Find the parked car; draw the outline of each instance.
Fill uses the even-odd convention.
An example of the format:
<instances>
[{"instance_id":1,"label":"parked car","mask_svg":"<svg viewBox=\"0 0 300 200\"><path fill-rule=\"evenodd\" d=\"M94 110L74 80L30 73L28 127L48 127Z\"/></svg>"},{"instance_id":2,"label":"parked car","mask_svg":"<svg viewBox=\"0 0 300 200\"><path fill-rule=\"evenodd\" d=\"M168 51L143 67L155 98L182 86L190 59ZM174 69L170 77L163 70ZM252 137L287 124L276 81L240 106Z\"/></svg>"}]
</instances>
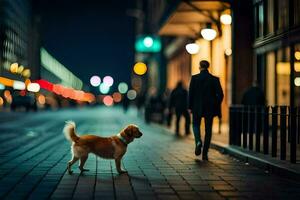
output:
<instances>
[{"instance_id":1,"label":"parked car","mask_svg":"<svg viewBox=\"0 0 300 200\"><path fill-rule=\"evenodd\" d=\"M13 96L11 106L11 110L15 111L17 108L21 108L24 107L27 112L30 110L37 111L37 106L35 96L33 94L27 93L25 95L21 95L20 92L16 92Z\"/></svg>"}]
</instances>

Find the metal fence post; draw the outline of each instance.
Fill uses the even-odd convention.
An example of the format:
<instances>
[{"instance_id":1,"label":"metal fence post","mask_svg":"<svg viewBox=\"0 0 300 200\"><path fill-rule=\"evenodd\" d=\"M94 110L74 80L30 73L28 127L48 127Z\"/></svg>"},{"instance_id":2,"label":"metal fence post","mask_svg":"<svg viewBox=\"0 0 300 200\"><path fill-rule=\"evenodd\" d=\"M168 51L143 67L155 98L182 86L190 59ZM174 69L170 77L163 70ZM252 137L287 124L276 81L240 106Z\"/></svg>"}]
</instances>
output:
<instances>
[{"instance_id":1,"label":"metal fence post","mask_svg":"<svg viewBox=\"0 0 300 200\"><path fill-rule=\"evenodd\" d=\"M285 160L286 158L286 132L287 125L286 127L287 120L286 122L287 116L287 111L286 113L287 107L285 106L280 106L280 158L281 160Z\"/></svg>"},{"instance_id":2,"label":"metal fence post","mask_svg":"<svg viewBox=\"0 0 300 200\"><path fill-rule=\"evenodd\" d=\"M269 107L267 106L268 107L264 107L263 112L263 117L264 121L263 128L263 150L264 154L268 154L269 150Z\"/></svg>"},{"instance_id":3,"label":"metal fence post","mask_svg":"<svg viewBox=\"0 0 300 200\"><path fill-rule=\"evenodd\" d=\"M236 145L241 146L241 129L242 131L241 127L242 129L241 122L242 124L241 116L241 112L242 108L241 107L237 107L236 110L236 132L237 130L236 135Z\"/></svg>"},{"instance_id":4,"label":"metal fence post","mask_svg":"<svg viewBox=\"0 0 300 200\"><path fill-rule=\"evenodd\" d=\"M278 118L277 114L278 108L279 107L275 106L271 108L272 110L272 157L276 157L277 155L277 134L278 122Z\"/></svg>"},{"instance_id":5,"label":"metal fence post","mask_svg":"<svg viewBox=\"0 0 300 200\"><path fill-rule=\"evenodd\" d=\"M235 133L234 130L234 115L235 117L234 112L234 107L230 107L229 118L229 142L230 145L234 145L235 144L234 141L235 136L234 133Z\"/></svg>"},{"instance_id":6,"label":"metal fence post","mask_svg":"<svg viewBox=\"0 0 300 200\"><path fill-rule=\"evenodd\" d=\"M255 137L256 135L255 140L256 138L255 143L255 145L256 143L255 148L258 153L260 150L260 144L261 128L262 130L261 126L262 122L261 121L261 113L262 107L258 106L255 109Z\"/></svg>"},{"instance_id":7,"label":"metal fence post","mask_svg":"<svg viewBox=\"0 0 300 200\"><path fill-rule=\"evenodd\" d=\"M247 107L249 108L248 123L249 143L249 149L252 150L253 150L253 140L254 124L254 110L252 106Z\"/></svg>"},{"instance_id":8,"label":"metal fence post","mask_svg":"<svg viewBox=\"0 0 300 200\"><path fill-rule=\"evenodd\" d=\"M243 139L243 148L247 148L247 138L248 122L248 108L247 106L243 106L242 122L243 126L242 125Z\"/></svg>"},{"instance_id":9,"label":"metal fence post","mask_svg":"<svg viewBox=\"0 0 300 200\"><path fill-rule=\"evenodd\" d=\"M296 108L292 107L290 107L290 138L290 159L291 163L296 163Z\"/></svg>"}]
</instances>

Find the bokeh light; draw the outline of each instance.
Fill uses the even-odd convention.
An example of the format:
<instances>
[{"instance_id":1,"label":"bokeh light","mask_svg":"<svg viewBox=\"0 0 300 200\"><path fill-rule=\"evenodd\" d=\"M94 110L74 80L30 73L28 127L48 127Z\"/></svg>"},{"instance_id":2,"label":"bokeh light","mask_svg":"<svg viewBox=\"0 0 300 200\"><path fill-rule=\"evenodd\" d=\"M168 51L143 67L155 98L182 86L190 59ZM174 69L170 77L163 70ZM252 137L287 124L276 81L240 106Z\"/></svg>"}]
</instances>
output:
<instances>
[{"instance_id":1,"label":"bokeh light","mask_svg":"<svg viewBox=\"0 0 300 200\"><path fill-rule=\"evenodd\" d=\"M146 73L147 72L147 68L146 64L141 62L137 62L134 66L133 71L134 69L134 72L138 75L142 75Z\"/></svg>"},{"instance_id":2,"label":"bokeh light","mask_svg":"<svg viewBox=\"0 0 300 200\"><path fill-rule=\"evenodd\" d=\"M110 76L105 76L103 79L103 83L110 87L111 86L113 85L114 81L112 77Z\"/></svg>"},{"instance_id":3,"label":"bokeh light","mask_svg":"<svg viewBox=\"0 0 300 200\"><path fill-rule=\"evenodd\" d=\"M141 77L133 77L131 82L133 89L137 90L138 91L141 89L142 85L142 81Z\"/></svg>"},{"instance_id":4,"label":"bokeh light","mask_svg":"<svg viewBox=\"0 0 300 200\"><path fill-rule=\"evenodd\" d=\"M29 83L27 86L27 90L31 92L39 92L40 88L40 85L37 83Z\"/></svg>"},{"instance_id":5,"label":"bokeh light","mask_svg":"<svg viewBox=\"0 0 300 200\"><path fill-rule=\"evenodd\" d=\"M104 82L100 84L99 89L102 94L106 94L109 93L110 87L111 86L109 86L105 83Z\"/></svg>"},{"instance_id":6,"label":"bokeh light","mask_svg":"<svg viewBox=\"0 0 300 200\"><path fill-rule=\"evenodd\" d=\"M98 87L100 85L101 81L100 77L95 75L91 77L90 80L90 84L95 87Z\"/></svg>"},{"instance_id":7,"label":"bokeh light","mask_svg":"<svg viewBox=\"0 0 300 200\"><path fill-rule=\"evenodd\" d=\"M149 36L148 36L144 38L143 42L144 46L149 48L152 47L153 43L154 43L153 39Z\"/></svg>"},{"instance_id":8,"label":"bokeh light","mask_svg":"<svg viewBox=\"0 0 300 200\"><path fill-rule=\"evenodd\" d=\"M295 51L295 56L296 60L300 60L300 51Z\"/></svg>"},{"instance_id":9,"label":"bokeh light","mask_svg":"<svg viewBox=\"0 0 300 200\"><path fill-rule=\"evenodd\" d=\"M0 98L0 106L3 106L4 102L3 98L1 96Z\"/></svg>"},{"instance_id":10,"label":"bokeh light","mask_svg":"<svg viewBox=\"0 0 300 200\"><path fill-rule=\"evenodd\" d=\"M118 103L121 102L122 98L122 96L119 92L115 92L114 94L113 92L113 98L114 102Z\"/></svg>"},{"instance_id":11,"label":"bokeh light","mask_svg":"<svg viewBox=\"0 0 300 200\"><path fill-rule=\"evenodd\" d=\"M21 66L18 67L17 72L17 73L21 74L23 72L24 68L25 67L21 65Z\"/></svg>"},{"instance_id":12,"label":"bokeh light","mask_svg":"<svg viewBox=\"0 0 300 200\"><path fill-rule=\"evenodd\" d=\"M294 82L295 86L300 87L300 77L296 77L294 80Z\"/></svg>"},{"instance_id":13,"label":"bokeh light","mask_svg":"<svg viewBox=\"0 0 300 200\"><path fill-rule=\"evenodd\" d=\"M38 103L42 105L44 105L46 103L46 99L44 95L39 95L38 98Z\"/></svg>"},{"instance_id":14,"label":"bokeh light","mask_svg":"<svg viewBox=\"0 0 300 200\"><path fill-rule=\"evenodd\" d=\"M119 82L118 89L121 94L125 94L128 90L128 86L125 82L121 82L120 84Z\"/></svg>"},{"instance_id":15,"label":"bokeh light","mask_svg":"<svg viewBox=\"0 0 300 200\"><path fill-rule=\"evenodd\" d=\"M230 25L232 23L232 19L231 15L227 14L222 14L220 18L220 20L223 24L228 25Z\"/></svg>"},{"instance_id":16,"label":"bokeh light","mask_svg":"<svg viewBox=\"0 0 300 200\"><path fill-rule=\"evenodd\" d=\"M18 63L12 63L10 67L10 71L13 73L17 73L18 71Z\"/></svg>"},{"instance_id":17,"label":"bokeh light","mask_svg":"<svg viewBox=\"0 0 300 200\"><path fill-rule=\"evenodd\" d=\"M13 83L13 88L17 90L24 90L26 87L24 82L18 81L15 80Z\"/></svg>"},{"instance_id":18,"label":"bokeh light","mask_svg":"<svg viewBox=\"0 0 300 200\"><path fill-rule=\"evenodd\" d=\"M5 88L5 86L4 85L0 83L0 90L4 90Z\"/></svg>"},{"instance_id":19,"label":"bokeh light","mask_svg":"<svg viewBox=\"0 0 300 200\"><path fill-rule=\"evenodd\" d=\"M28 78L29 77L31 76L31 71L29 69L25 69L22 73L23 76Z\"/></svg>"},{"instance_id":20,"label":"bokeh light","mask_svg":"<svg viewBox=\"0 0 300 200\"><path fill-rule=\"evenodd\" d=\"M112 97L108 95L109 96L105 96L103 99L103 103L107 106L112 106L113 104L113 98Z\"/></svg>"},{"instance_id":21,"label":"bokeh light","mask_svg":"<svg viewBox=\"0 0 300 200\"><path fill-rule=\"evenodd\" d=\"M127 95L128 99L133 100L136 98L137 94L135 90L129 90L127 93Z\"/></svg>"}]
</instances>

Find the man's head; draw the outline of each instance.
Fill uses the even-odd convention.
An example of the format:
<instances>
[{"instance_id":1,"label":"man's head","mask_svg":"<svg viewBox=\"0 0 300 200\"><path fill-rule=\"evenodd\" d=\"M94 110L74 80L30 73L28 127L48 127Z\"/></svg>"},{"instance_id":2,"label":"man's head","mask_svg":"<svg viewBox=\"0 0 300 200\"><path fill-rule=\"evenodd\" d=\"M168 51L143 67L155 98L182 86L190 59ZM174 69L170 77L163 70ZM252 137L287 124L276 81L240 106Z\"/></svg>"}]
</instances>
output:
<instances>
[{"instance_id":1,"label":"man's head","mask_svg":"<svg viewBox=\"0 0 300 200\"><path fill-rule=\"evenodd\" d=\"M202 69L208 69L210 64L209 63L207 60L201 60L199 64L200 64L199 68Z\"/></svg>"},{"instance_id":2,"label":"man's head","mask_svg":"<svg viewBox=\"0 0 300 200\"><path fill-rule=\"evenodd\" d=\"M178 82L176 87L178 88L182 88L183 87L183 83L184 82L180 81Z\"/></svg>"}]
</instances>

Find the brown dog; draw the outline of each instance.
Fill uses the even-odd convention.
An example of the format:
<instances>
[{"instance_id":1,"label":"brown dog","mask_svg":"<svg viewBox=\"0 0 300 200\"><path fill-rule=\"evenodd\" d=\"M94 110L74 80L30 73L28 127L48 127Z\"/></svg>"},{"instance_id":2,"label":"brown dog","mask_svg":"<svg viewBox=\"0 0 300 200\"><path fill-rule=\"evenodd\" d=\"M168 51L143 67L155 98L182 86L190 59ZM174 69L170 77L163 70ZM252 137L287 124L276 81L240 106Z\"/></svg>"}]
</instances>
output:
<instances>
[{"instance_id":1,"label":"brown dog","mask_svg":"<svg viewBox=\"0 0 300 200\"><path fill-rule=\"evenodd\" d=\"M136 138L141 138L142 134L139 129L136 125L129 125L118 134L119 135L108 137L101 137L94 135L84 135L79 137L75 132L75 123L72 121L67 121L63 131L67 139L72 142L71 150L72 154L72 160L69 161L67 168L70 175L72 173L71 166L80 159L79 170L80 168L81 172L89 170L83 168L89 153L93 153L103 158L110 159L115 159L116 168L119 174L127 172L121 169L121 160L125 153L127 149L127 145L132 142Z\"/></svg>"}]
</instances>

